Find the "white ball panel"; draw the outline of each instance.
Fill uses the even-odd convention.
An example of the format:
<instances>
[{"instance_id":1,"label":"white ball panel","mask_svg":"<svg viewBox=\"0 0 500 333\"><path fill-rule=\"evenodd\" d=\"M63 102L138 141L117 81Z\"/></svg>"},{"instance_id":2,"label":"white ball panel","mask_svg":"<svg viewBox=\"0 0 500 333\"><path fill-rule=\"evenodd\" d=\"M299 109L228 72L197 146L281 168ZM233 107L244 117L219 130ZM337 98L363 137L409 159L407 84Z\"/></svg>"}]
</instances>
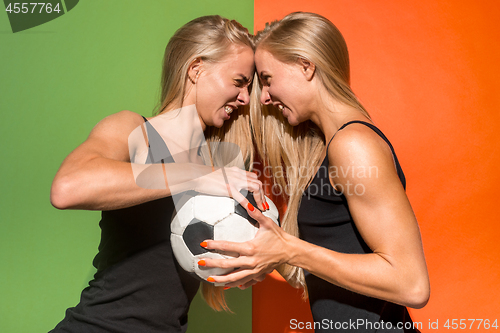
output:
<instances>
[{"instance_id":1,"label":"white ball panel","mask_svg":"<svg viewBox=\"0 0 500 333\"><path fill-rule=\"evenodd\" d=\"M274 220L276 224L278 224L277 222L279 218L279 212L276 206L271 199L269 199L266 195L266 201L269 205L269 209L263 212L263 215L272 219Z\"/></svg>"},{"instance_id":2,"label":"white ball panel","mask_svg":"<svg viewBox=\"0 0 500 333\"><path fill-rule=\"evenodd\" d=\"M233 214L218 223L217 224L214 229L214 240L225 240L235 242L244 242L253 239L258 229L254 227L251 223L239 215Z\"/></svg>"},{"instance_id":3,"label":"white ball panel","mask_svg":"<svg viewBox=\"0 0 500 333\"><path fill-rule=\"evenodd\" d=\"M203 195L197 195L192 201L194 205L193 207L194 217L209 224L213 225L219 221L223 219L229 215L234 212L234 208L236 203L232 198L226 197L209 196Z\"/></svg>"},{"instance_id":4,"label":"white ball panel","mask_svg":"<svg viewBox=\"0 0 500 333\"><path fill-rule=\"evenodd\" d=\"M203 279L206 280L208 277L213 276L223 275L229 273L234 269L217 268L213 267L206 267L200 266L196 263L201 259L209 258L212 259L226 259L226 257L217 253L209 252L207 253L201 254L194 257L194 261L196 264L194 268L194 272Z\"/></svg>"},{"instance_id":5,"label":"white ball panel","mask_svg":"<svg viewBox=\"0 0 500 333\"><path fill-rule=\"evenodd\" d=\"M173 234L182 235L185 229L190 222L194 216L193 212L194 208L193 200L191 199L184 203L180 208L176 204L177 213L172 221L171 226L171 231Z\"/></svg>"},{"instance_id":6,"label":"white ball panel","mask_svg":"<svg viewBox=\"0 0 500 333\"><path fill-rule=\"evenodd\" d=\"M198 261L199 260L195 260L193 255L186 245L182 237L175 234L171 234L171 243L172 249L177 260L179 264L185 271L189 272L193 272Z\"/></svg>"}]
</instances>

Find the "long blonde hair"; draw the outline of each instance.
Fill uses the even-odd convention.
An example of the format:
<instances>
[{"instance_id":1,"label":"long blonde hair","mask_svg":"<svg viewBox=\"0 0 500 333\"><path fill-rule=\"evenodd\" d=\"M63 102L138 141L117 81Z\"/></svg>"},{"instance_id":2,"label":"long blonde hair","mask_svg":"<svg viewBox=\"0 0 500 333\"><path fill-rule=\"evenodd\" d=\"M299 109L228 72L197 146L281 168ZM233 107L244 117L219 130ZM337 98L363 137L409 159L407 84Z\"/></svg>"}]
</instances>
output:
<instances>
[{"instance_id":1,"label":"long blonde hair","mask_svg":"<svg viewBox=\"0 0 500 333\"><path fill-rule=\"evenodd\" d=\"M223 18L217 15L200 17L192 20L176 31L167 44L163 62L163 69L161 79L161 93L159 105L154 114L170 111L181 107L186 94L185 87L188 76L188 68L197 58L209 63L215 63L224 59L232 49L231 45L238 45L247 46L254 50L254 44L251 36L246 28L236 21ZM249 122L249 106L239 108L238 113L234 115L220 128L208 126L205 132L205 137L208 143L217 142L231 142L236 144L240 147L247 170L252 165L254 153ZM216 287L207 283L202 283L202 295L209 306L218 311L224 310L230 311L226 304L222 287Z\"/></svg>"},{"instance_id":2,"label":"long blonde hair","mask_svg":"<svg viewBox=\"0 0 500 333\"><path fill-rule=\"evenodd\" d=\"M264 162L275 170L285 167L284 172L273 172L273 182L282 189L281 194L287 203L287 209L282 222L283 230L292 235L299 237L297 216L303 192L315 174L325 149L325 138L319 127L310 120L293 127L273 105L263 105L259 103L261 90L255 84L251 98L251 119L258 152ZM268 51L278 60L285 63L296 63L300 58L315 64L315 74L330 95L341 103L354 107L363 115L370 118L366 110L357 99L350 86L350 75L348 51L345 41L339 30L327 19L317 14L297 12L288 15L281 20L273 22L257 34L254 40L257 48ZM302 268L284 264L278 270L293 287L304 289L304 298L308 295Z\"/></svg>"}]
</instances>

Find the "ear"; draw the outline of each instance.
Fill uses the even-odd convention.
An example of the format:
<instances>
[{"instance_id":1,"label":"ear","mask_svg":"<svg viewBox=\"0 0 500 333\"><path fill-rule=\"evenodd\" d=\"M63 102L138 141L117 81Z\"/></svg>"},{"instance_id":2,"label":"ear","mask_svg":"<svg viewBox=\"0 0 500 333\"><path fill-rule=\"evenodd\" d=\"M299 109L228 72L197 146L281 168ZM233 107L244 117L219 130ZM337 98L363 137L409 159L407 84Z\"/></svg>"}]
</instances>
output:
<instances>
[{"instance_id":1,"label":"ear","mask_svg":"<svg viewBox=\"0 0 500 333\"><path fill-rule=\"evenodd\" d=\"M203 60L200 58L196 58L190 65L188 69L188 77L190 81L195 85L197 81L199 76L200 75L203 68Z\"/></svg>"},{"instance_id":2,"label":"ear","mask_svg":"<svg viewBox=\"0 0 500 333\"><path fill-rule=\"evenodd\" d=\"M311 81L314 76L315 71L315 67L314 63L311 62L306 59L302 58L299 58L298 61L299 66L300 66L303 73L306 79L306 80Z\"/></svg>"}]
</instances>

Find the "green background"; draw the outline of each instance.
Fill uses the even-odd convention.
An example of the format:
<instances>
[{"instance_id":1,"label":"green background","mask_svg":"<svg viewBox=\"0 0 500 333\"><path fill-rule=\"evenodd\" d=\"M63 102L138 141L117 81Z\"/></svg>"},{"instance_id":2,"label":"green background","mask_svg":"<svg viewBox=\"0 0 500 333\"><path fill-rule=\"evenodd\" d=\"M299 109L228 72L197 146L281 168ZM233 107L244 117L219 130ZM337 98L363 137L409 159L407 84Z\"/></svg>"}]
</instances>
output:
<instances>
[{"instance_id":1,"label":"green background","mask_svg":"<svg viewBox=\"0 0 500 333\"><path fill-rule=\"evenodd\" d=\"M86 0L80 2L73 10L54 20L31 29L13 34L5 11L0 13L0 103L1 173L0 228L0 332L45 332L53 328L64 316L65 309L78 303L81 291L95 273L91 263L97 251L100 233L98 224L100 212L78 211L58 211L49 203L49 193L52 180L63 159L86 138L93 126L105 116L126 109L147 116L151 114L158 100L162 56L168 40L175 30L195 17L212 14L217 14L240 21L245 27L253 28L253 1L186 1ZM191 308L188 332L233 332L251 332L251 291L228 290L229 305L236 314L215 313L197 297Z\"/></svg>"}]
</instances>

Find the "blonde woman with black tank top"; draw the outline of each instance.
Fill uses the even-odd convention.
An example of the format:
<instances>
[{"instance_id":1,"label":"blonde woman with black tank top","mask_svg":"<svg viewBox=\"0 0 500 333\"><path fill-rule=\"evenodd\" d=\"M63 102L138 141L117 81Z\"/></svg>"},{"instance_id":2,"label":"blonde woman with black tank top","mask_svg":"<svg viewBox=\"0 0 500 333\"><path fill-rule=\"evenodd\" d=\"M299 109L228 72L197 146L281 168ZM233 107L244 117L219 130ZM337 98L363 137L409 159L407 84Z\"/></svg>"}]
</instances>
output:
<instances>
[{"instance_id":1,"label":"blonde woman with black tank top","mask_svg":"<svg viewBox=\"0 0 500 333\"><path fill-rule=\"evenodd\" d=\"M102 231L99 252L93 261L98 273L82 293L80 303L66 311L66 316L51 332L117 332L144 333L185 332L187 328L187 314L190 303L201 283L181 269L173 256L170 241L170 219L175 208L173 195L192 190L213 195L233 195L238 202L249 203L240 191L251 191L261 210L266 206L261 183L254 174L237 166L217 167L212 163L211 149L219 142L234 144L240 153L242 164L248 167L252 164L253 152L249 122L249 87L254 74L254 43L247 30L235 21L216 16L199 17L181 27L169 41L164 56L160 105L152 118L146 118L128 110L108 116L96 125L87 139L64 160L54 179L51 191L51 203L59 209L103 210L100 225ZM223 288L202 282L204 298L211 307L217 310L227 309L223 295Z\"/></svg>"},{"instance_id":2,"label":"blonde woman with black tank top","mask_svg":"<svg viewBox=\"0 0 500 333\"><path fill-rule=\"evenodd\" d=\"M224 261L206 259L206 266L239 267L239 271L213 279L230 287L252 285L254 277L277 268L289 283L304 290L304 296L309 296L316 332L342 331L349 332L417 332L405 307L421 308L427 303L430 293L429 279L418 224L405 192L405 178L391 143L374 124L368 113L358 100L350 87L349 61L346 43L337 28L327 18L311 13L293 13L268 26L256 36L256 71L261 84L252 92L251 117L257 148L262 158L273 171L275 187L280 188L288 207L280 229L253 207L248 207L249 214L259 222L260 230L254 240L241 244L208 240L206 248L237 252L241 257Z\"/></svg>"}]
</instances>

